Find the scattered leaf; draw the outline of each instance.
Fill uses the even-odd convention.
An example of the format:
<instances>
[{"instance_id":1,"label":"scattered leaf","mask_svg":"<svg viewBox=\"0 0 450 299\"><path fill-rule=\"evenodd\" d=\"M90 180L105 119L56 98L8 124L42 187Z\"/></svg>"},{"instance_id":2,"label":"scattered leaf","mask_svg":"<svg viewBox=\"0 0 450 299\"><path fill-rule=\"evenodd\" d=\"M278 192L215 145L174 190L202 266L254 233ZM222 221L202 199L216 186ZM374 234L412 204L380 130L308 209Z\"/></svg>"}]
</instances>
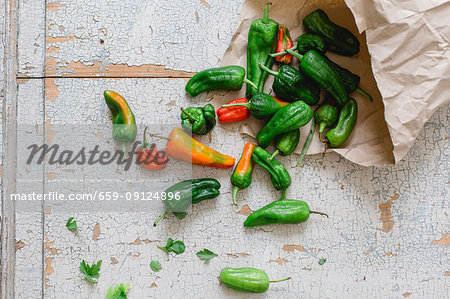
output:
<instances>
[{"instance_id":1,"label":"scattered leaf","mask_svg":"<svg viewBox=\"0 0 450 299\"><path fill-rule=\"evenodd\" d=\"M171 252L173 252L178 255L179 254L183 253L185 250L185 244L181 241L176 241L174 242L172 238L169 238L167 241L166 246L159 246L157 247L163 250L168 254Z\"/></svg>"},{"instance_id":2,"label":"scattered leaf","mask_svg":"<svg viewBox=\"0 0 450 299\"><path fill-rule=\"evenodd\" d=\"M162 267L159 261L153 260L152 260L150 264L151 269L155 272L159 272L162 268Z\"/></svg>"},{"instance_id":3,"label":"scattered leaf","mask_svg":"<svg viewBox=\"0 0 450 299\"><path fill-rule=\"evenodd\" d=\"M67 222L66 225L67 228L72 231L76 231L78 230L77 223L74 219L74 217L70 217Z\"/></svg>"},{"instance_id":4,"label":"scattered leaf","mask_svg":"<svg viewBox=\"0 0 450 299\"><path fill-rule=\"evenodd\" d=\"M323 265L326 261L326 258L320 258L318 262L319 265Z\"/></svg>"},{"instance_id":5,"label":"scattered leaf","mask_svg":"<svg viewBox=\"0 0 450 299\"><path fill-rule=\"evenodd\" d=\"M206 248L201 251L199 251L196 253L197 257L201 260L208 261L215 257L219 256Z\"/></svg>"},{"instance_id":6,"label":"scattered leaf","mask_svg":"<svg viewBox=\"0 0 450 299\"><path fill-rule=\"evenodd\" d=\"M83 260L80 264L80 268L79 266L80 271L85 273L79 276L85 278L90 282L95 284L98 282L98 278L100 275L99 271L102 263L102 260L98 261L97 265L95 263L91 266L85 262L84 258Z\"/></svg>"},{"instance_id":7,"label":"scattered leaf","mask_svg":"<svg viewBox=\"0 0 450 299\"><path fill-rule=\"evenodd\" d=\"M127 295L126 294L128 291L130 287L130 284L126 283L127 284L122 283L117 285L109 287L106 294L107 299L127 299Z\"/></svg>"}]
</instances>

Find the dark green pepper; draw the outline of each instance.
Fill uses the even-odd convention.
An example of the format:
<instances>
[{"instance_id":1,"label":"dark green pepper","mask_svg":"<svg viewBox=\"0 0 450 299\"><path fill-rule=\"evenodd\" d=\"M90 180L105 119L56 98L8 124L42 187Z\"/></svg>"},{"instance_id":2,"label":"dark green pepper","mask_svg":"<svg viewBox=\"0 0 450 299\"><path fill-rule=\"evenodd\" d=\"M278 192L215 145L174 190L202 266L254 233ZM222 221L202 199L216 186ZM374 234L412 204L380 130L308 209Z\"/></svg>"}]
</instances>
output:
<instances>
[{"instance_id":1,"label":"dark green pepper","mask_svg":"<svg viewBox=\"0 0 450 299\"><path fill-rule=\"evenodd\" d=\"M282 65L277 73L261 64L261 69L275 77L272 87L277 96L287 101L292 102L301 100L310 105L314 105L319 102L320 94L320 87L315 82L304 77L300 71L289 65Z\"/></svg>"},{"instance_id":2,"label":"dark green pepper","mask_svg":"<svg viewBox=\"0 0 450 299\"><path fill-rule=\"evenodd\" d=\"M297 147L300 139L300 130L298 129L294 129L294 130L284 133L275 137L274 140L275 145L276 149L274 153L271 156L269 160L272 160L276 155L281 154L281 156L287 156L291 154Z\"/></svg>"},{"instance_id":3,"label":"dark green pepper","mask_svg":"<svg viewBox=\"0 0 450 299\"><path fill-rule=\"evenodd\" d=\"M250 214L244 223L244 227L251 227L260 226L278 223L285 224L294 224L301 223L307 221L311 213L316 214L324 215L328 217L328 215L324 213L320 212L310 211L308 204L304 201L291 199L282 199L273 202Z\"/></svg>"},{"instance_id":4,"label":"dark green pepper","mask_svg":"<svg viewBox=\"0 0 450 299\"><path fill-rule=\"evenodd\" d=\"M183 129L193 134L202 135L206 135L214 128L216 124L215 109L211 104L206 104L203 108L199 107L190 107L185 109L181 107L182 113L181 112L182 125Z\"/></svg>"},{"instance_id":5,"label":"dark green pepper","mask_svg":"<svg viewBox=\"0 0 450 299\"><path fill-rule=\"evenodd\" d=\"M357 114L357 103L354 99L350 98L349 100L341 110L338 122L335 128L329 130L325 136L328 141L333 148L341 146L347 140L351 133L353 129L356 122Z\"/></svg>"},{"instance_id":6,"label":"dark green pepper","mask_svg":"<svg viewBox=\"0 0 450 299\"><path fill-rule=\"evenodd\" d=\"M266 148L268 146L275 136L288 132L303 126L307 124L311 119L313 115L311 107L302 101L298 101L290 104L278 110L275 114L263 128L258 132L257 137L259 144L262 148Z\"/></svg>"},{"instance_id":7,"label":"dark green pepper","mask_svg":"<svg viewBox=\"0 0 450 299\"><path fill-rule=\"evenodd\" d=\"M233 65L231 66L221 67L217 68L213 68L202 71L198 73L191 78L186 85L185 89L188 94L193 97L205 91L218 90L223 90L236 91L241 89L244 82L250 85L257 87L254 83L245 78L245 69L240 66Z\"/></svg>"},{"instance_id":8,"label":"dark green pepper","mask_svg":"<svg viewBox=\"0 0 450 299\"><path fill-rule=\"evenodd\" d=\"M287 106L290 103L278 99L265 93L256 93L249 102L245 103L230 104L224 105L221 107L242 106L248 108L251 115L258 119L264 119L272 117L277 111L283 107Z\"/></svg>"},{"instance_id":9,"label":"dark green pepper","mask_svg":"<svg viewBox=\"0 0 450 299\"><path fill-rule=\"evenodd\" d=\"M311 143L312 139L314 135L315 129L315 119L314 116L311 120L310 132L309 133L306 139L299 157L296 167L300 165L304 157L305 157Z\"/></svg>"},{"instance_id":10,"label":"dark green pepper","mask_svg":"<svg viewBox=\"0 0 450 299\"><path fill-rule=\"evenodd\" d=\"M296 53L290 49L287 49L287 52L298 58L300 62L299 68L305 75L312 79L332 95L341 107L348 101L348 95L344 85L341 79L335 70L330 64L328 59L315 50L311 50L303 55Z\"/></svg>"},{"instance_id":11,"label":"dark green pepper","mask_svg":"<svg viewBox=\"0 0 450 299\"><path fill-rule=\"evenodd\" d=\"M349 30L338 25L332 22L324 11L319 9L306 16L303 20L303 23L307 31L321 36L325 41L329 50L344 56L351 56L356 55L359 51L360 44L358 40Z\"/></svg>"},{"instance_id":12,"label":"dark green pepper","mask_svg":"<svg viewBox=\"0 0 450 299\"><path fill-rule=\"evenodd\" d=\"M220 276L220 281L226 286L235 290L243 292L258 293L262 293L266 291L269 287L269 283L284 281L290 279L290 277L278 280L269 280L268 275L262 270L257 269L253 268L226 268L221 271Z\"/></svg>"},{"instance_id":13,"label":"dark green pepper","mask_svg":"<svg viewBox=\"0 0 450 299\"><path fill-rule=\"evenodd\" d=\"M323 54L326 52L327 48L326 49L326 44L324 40L321 36L313 34L307 33L300 35L297 40L297 44L296 48L297 50L300 54L304 54L309 51L309 50L314 49Z\"/></svg>"},{"instance_id":14,"label":"dark green pepper","mask_svg":"<svg viewBox=\"0 0 450 299\"><path fill-rule=\"evenodd\" d=\"M320 139L325 128L333 126L336 122L338 118L338 109L334 106L328 103L325 103L316 110L315 115L315 119L317 123L319 126L319 133Z\"/></svg>"},{"instance_id":15,"label":"dark green pepper","mask_svg":"<svg viewBox=\"0 0 450 299\"><path fill-rule=\"evenodd\" d=\"M268 13L270 2L266 4L264 18L253 21L250 27L248 36L247 57L247 78L251 81L255 83L257 87L251 85L247 87L246 95L248 99L257 92L263 92L264 85L268 74L262 71L259 67L260 63L269 68L273 67L274 59L268 55L276 51L277 38L278 28L279 24L268 17Z\"/></svg>"},{"instance_id":16,"label":"dark green pepper","mask_svg":"<svg viewBox=\"0 0 450 299\"><path fill-rule=\"evenodd\" d=\"M195 204L207 199L212 199L218 197L220 193L219 190L221 186L217 180L210 178L204 178L200 179L194 179L182 181L172 186L165 190L164 195L165 199L161 199L167 208L154 222L155 227L161 219L168 213L171 212L180 219L182 219L186 216L186 212L192 204Z\"/></svg>"},{"instance_id":17,"label":"dark green pepper","mask_svg":"<svg viewBox=\"0 0 450 299\"><path fill-rule=\"evenodd\" d=\"M270 174L272 183L277 190L285 190L290 186L291 182L291 178L288 172L285 168L280 162L275 159L268 160L271 158L271 155L261 147L257 147L253 150L252 157L253 161L257 164L265 169Z\"/></svg>"}]
</instances>

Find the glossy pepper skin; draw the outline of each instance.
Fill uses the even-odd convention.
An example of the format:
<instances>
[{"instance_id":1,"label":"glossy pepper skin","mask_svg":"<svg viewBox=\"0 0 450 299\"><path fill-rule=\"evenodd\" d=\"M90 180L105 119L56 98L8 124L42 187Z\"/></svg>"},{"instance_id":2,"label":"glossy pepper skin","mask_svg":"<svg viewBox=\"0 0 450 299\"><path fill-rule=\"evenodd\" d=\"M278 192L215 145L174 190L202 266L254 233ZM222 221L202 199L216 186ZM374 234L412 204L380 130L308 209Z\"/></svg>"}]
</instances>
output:
<instances>
[{"instance_id":1,"label":"glossy pepper skin","mask_svg":"<svg viewBox=\"0 0 450 299\"><path fill-rule=\"evenodd\" d=\"M256 293L261 293L266 292L269 287L269 283L284 281L290 279L290 277L278 280L269 280L269 278L265 271L253 268L226 268L221 271L220 276L220 281L226 286L235 290L243 292Z\"/></svg>"},{"instance_id":2,"label":"glossy pepper skin","mask_svg":"<svg viewBox=\"0 0 450 299\"><path fill-rule=\"evenodd\" d=\"M256 146L250 142L249 142L244 145L243 153L241 157L236 166L230 178L231 184L234 186L232 194L232 201L236 206L236 198L237 192L250 186L252 178L253 169L254 167L254 163L252 159L252 155L253 151Z\"/></svg>"},{"instance_id":3,"label":"glossy pepper skin","mask_svg":"<svg viewBox=\"0 0 450 299\"><path fill-rule=\"evenodd\" d=\"M261 147L257 147L253 150L252 157L253 161L257 164L265 169L270 174L272 183L277 190L285 190L290 186L291 182L291 178L288 172L285 168L280 162L275 159L270 159L271 155Z\"/></svg>"},{"instance_id":4,"label":"glossy pepper skin","mask_svg":"<svg viewBox=\"0 0 450 299\"><path fill-rule=\"evenodd\" d=\"M106 103L112 114L113 128L113 139L117 142L123 145L131 143L135 140L137 132L134 114L133 113L126 100L122 96L117 93L113 91L106 90L104 92L104 96Z\"/></svg>"},{"instance_id":5,"label":"glossy pepper skin","mask_svg":"<svg viewBox=\"0 0 450 299\"><path fill-rule=\"evenodd\" d=\"M146 134L147 126L144 130L144 134L143 141L142 145L136 150L136 155L137 159L141 165L150 170L161 170L165 168L167 164L169 159L167 155L162 151L158 151L155 143L150 145L146 140Z\"/></svg>"},{"instance_id":6,"label":"glossy pepper skin","mask_svg":"<svg viewBox=\"0 0 450 299\"><path fill-rule=\"evenodd\" d=\"M257 134L257 138L260 147L265 148L268 146L275 136L288 132L303 126L307 124L311 119L313 115L311 107L302 101L297 101L286 106L277 111L273 117L269 121Z\"/></svg>"},{"instance_id":7,"label":"glossy pepper skin","mask_svg":"<svg viewBox=\"0 0 450 299\"><path fill-rule=\"evenodd\" d=\"M342 107L348 100L348 95L344 85L341 79L335 70L330 64L328 59L315 50L311 50L303 55L294 52L287 48L287 52L298 58L300 62L299 68L304 74L313 80L322 87L334 97L340 107Z\"/></svg>"},{"instance_id":8,"label":"glossy pepper skin","mask_svg":"<svg viewBox=\"0 0 450 299\"><path fill-rule=\"evenodd\" d=\"M217 114L219 119L219 122L224 123L228 123L241 121L249 118L250 114L249 109L245 106L248 102L246 98L236 99L231 101L217 110Z\"/></svg>"},{"instance_id":9,"label":"glossy pepper skin","mask_svg":"<svg viewBox=\"0 0 450 299\"><path fill-rule=\"evenodd\" d=\"M189 136L186 132L176 126L169 135L169 140L166 145L165 151L168 156L175 159L198 165L219 168L231 168L235 162L235 158L220 153L210 148Z\"/></svg>"},{"instance_id":10,"label":"glossy pepper skin","mask_svg":"<svg viewBox=\"0 0 450 299\"><path fill-rule=\"evenodd\" d=\"M322 37L326 43L330 51L346 56L351 56L355 55L359 52L360 44L358 40L349 30L338 25L332 22L324 11L319 9L304 17L303 24L308 32L313 33Z\"/></svg>"},{"instance_id":11,"label":"glossy pepper skin","mask_svg":"<svg viewBox=\"0 0 450 299\"><path fill-rule=\"evenodd\" d=\"M258 86L256 88L247 84L246 97L249 98L257 92L262 92L267 78L267 73L262 72L259 66L260 63L269 68L273 66L274 62L274 58L270 57L269 54L275 52L276 48L278 28L279 24L268 16L270 2L265 6L264 18L253 21L250 27L248 36L247 57L247 78Z\"/></svg>"},{"instance_id":12,"label":"glossy pepper skin","mask_svg":"<svg viewBox=\"0 0 450 299\"><path fill-rule=\"evenodd\" d=\"M182 112L181 117L182 122L181 122L183 129L194 134L199 135L205 135L212 131L216 124L215 109L211 104L208 104L203 107L190 107L185 109L181 108Z\"/></svg>"},{"instance_id":13,"label":"glossy pepper skin","mask_svg":"<svg viewBox=\"0 0 450 299\"><path fill-rule=\"evenodd\" d=\"M294 45L288 29L284 26L280 26L278 32L278 40L276 49L276 53L279 53L284 51L289 48L292 48ZM291 64L292 60L292 55L290 54L283 54L285 55L278 56L276 57L276 61L281 63L284 64Z\"/></svg>"},{"instance_id":14,"label":"glossy pepper skin","mask_svg":"<svg viewBox=\"0 0 450 299\"><path fill-rule=\"evenodd\" d=\"M154 223L155 227L163 217L169 212L171 212L180 219L184 219L186 212L192 204L195 204L207 199L212 199L218 197L220 193L219 190L221 186L217 180L210 178L204 178L200 179L194 179L182 181L166 189L164 193L166 197L163 201L166 207L166 211L161 214Z\"/></svg>"},{"instance_id":15,"label":"glossy pepper skin","mask_svg":"<svg viewBox=\"0 0 450 299\"><path fill-rule=\"evenodd\" d=\"M331 147L335 148L340 146L345 143L352 131L356 122L357 116L357 103L354 99L350 98L350 99L341 110L339 117L338 122L335 128L329 130L325 136L329 143Z\"/></svg>"},{"instance_id":16,"label":"glossy pepper skin","mask_svg":"<svg viewBox=\"0 0 450 299\"><path fill-rule=\"evenodd\" d=\"M326 44L324 40L321 36L313 34L307 33L300 35L297 40L297 50L300 54L304 54L309 51L309 50L314 49L323 54L327 51Z\"/></svg>"},{"instance_id":17,"label":"glossy pepper skin","mask_svg":"<svg viewBox=\"0 0 450 299\"><path fill-rule=\"evenodd\" d=\"M194 97L201 93L206 91L217 90L225 90L234 91L242 89L243 82L254 86L254 84L245 78L245 69L240 66L232 65L228 66L208 69L200 72L193 76L188 82L185 87L186 92L191 96Z\"/></svg>"},{"instance_id":18,"label":"glossy pepper skin","mask_svg":"<svg viewBox=\"0 0 450 299\"><path fill-rule=\"evenodd\" d=\"M277 136L274 138L274 142L276 149L275 151L270 158L271 161L275 156L279 154L282 156L287 156L291 154L297 147L299 143L300 137L300 130L298 129L294 129L294 130L287 132Z\"/></svg>"},{"instance_id":19,"label":"glossy pepper skin","mask_svg":"<svg viewBox=\"0 0 450 299\"><path fill-rule=\"evenodd\" d=\"M315 114L315 118L316 122L319 126L319 136L322 136L322 134L325 128L333 126L336 121L337 121L338 117L338 109L334 106L328 103L325 103L319 107L316 111Z\"/></svg>"},{"instance_id":20,"label":"glossy pepper skin","mask_svg":"<svg viewBox=\"0 0 450 299\"><path fill-rule=\"evenodd\" d=\"M278 72L273 71L261 65L262 69L275 77L272 87L277 96L289 102L299 101L303 101L309 105L314 105L318 103L320 98L320 87L314 82L304 77L301 72L293 67L286 65L281 66Z\"/></svg>"},{"instance_id":21,"label":"glossy pepper skin","mask_svg":"<svg viewBox=\"0 0 450 299\"><path fill-rule=\"evenodd\" d=\"M244 223L244 227L250 227L261 226L278 223L283 224L294 224L301 223L307 221L311 213L329 216L324 213L319 212L311 211L307 203L303 201L299 200L289 199L281 199L273 202L250 214Z\"/></svg>"},{"instance_id":22,"label":"glossy pepper skin","mask_svg":"<svg viewBox=\"0 0 450 299\"><path fill-rule=\"evenodd\" d=\"M241 103L232 103L234 104L229 103L222 106L227 108L236 107L243 107L248 110L251 115L258 119L266 119L271 117L280 109L288 105L290 102L283 101L277 98L265 93L256 93L249 102Z\"/></svg>"}]
</instances>

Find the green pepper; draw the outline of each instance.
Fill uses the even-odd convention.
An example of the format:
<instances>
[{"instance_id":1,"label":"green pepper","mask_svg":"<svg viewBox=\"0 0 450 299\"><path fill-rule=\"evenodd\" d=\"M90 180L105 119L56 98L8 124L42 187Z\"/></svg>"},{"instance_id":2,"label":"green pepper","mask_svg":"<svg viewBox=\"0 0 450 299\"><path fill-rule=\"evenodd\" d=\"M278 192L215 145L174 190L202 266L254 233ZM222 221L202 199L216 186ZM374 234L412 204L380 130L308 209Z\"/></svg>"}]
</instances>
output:
<instances>
[{"instance_id":1,"label":"green pepper","mask_svg":"<svg viewBox=\"0 0 450 299\"><path fill-rule=\"evenodd\" d=\"M299 166L300 165L308 150L314 135L315 131L315 120L314 116L311 120L310 130L309 134L308 134L304 144L297 163L295 167Z\"/></svg>"},{"instance_id":2,"label":"green pepper","mask_svg":"<svg viewBox=\"0 0 450 299\"><path fill-rule=\"evenodd\" d=\"M333 148L341 146L349 137L353 129L356 122L357 114L357 103L354 99L350 98L349 100L341 110L338 122L335 128L329 130L325 136L328 141Z\"/></svg>"},{"instance_id":3,"label":"green pepper","mask_svg":"<svg viewBox=\"0 0 450 299\"><path fill-rule=\"evenodd\" d=\"M275 114L263 128L258 132L257 137L259 144L262 148L266 148L268 146L275 136L288 132L303 126L307 124L311 119L313 115L311 107L302 101L298 101L290 104L278 110Z\"/></svg>"},{"instance_id":4,"label":"green pepper","mask_svg":"<svg viewBox=\"0 0 450 299\"><path fill-rule=\"evenodd\" d=\"M320 212L310 211L308 204L304 201L291 199L282 199L273 202L250 214L244 223L244 227L251 227L260 226L278 223L285 224L295 224L304 222L308 220L310 214L318 214L328 216L327 214Z\"/></svg>"},{"instance_id":5,"label":"green pepper","mask_svg":"<svg viewBox=\"0 0 450 299\"><path fill-rule=\"evenodd\" d=\"M241 157L235 168L231 177L230 178L231 184L234 186L232 194L232 201L236 206L236 198L237 192L250 186L252 178L252 174L254 166L254 163L252 159L252 155L255 145L250 142L245 144L243 152Z\"/></svg>"},{"instance_id":6,"label":"green pepper","mask_svg":"<svg viewBox=\"0 0 450 299\"><path fill-rule=\"evenodd\" d=\"M332 95L341 107L348 101L348 95L344 85L341 79L335 70L330 64L328 59L315 50L311 50L303 55L296 53L290 49L287 49L287 52L298 58L300 62L299 68L305 75L312 79Z\"/></svg>"},{"instance_id":7,"label":"green pepper","mask_svg":"<svg viewBox=\"0 0 450 299\"><path fill-rule=\"evenodd\" d=\"M171 212L180 219L182 219L186 216L186 212L191 205L191 204L195 204L207 199L212 199L218 197L220 193L219 190L221 186L217 180L210 178L204 178L200 179L194 179L182 181L172 186L165 190L163 202L167 209L155 220L154 225L155 227L161 219L168 213Z\"/></svg>"},{"instance_id":8,"label":"green pepper","mask_svg":"<svg viewBox=\"0 0 450 299\"><path fill-rule=\"evenodd\" d=\"M254 83L245 78L245 69L240 66L233 65L231 66L221 67L217 68L213 68L202 71L194 75L188 82L185 87L186 92L193 97L205 91L218 90L225 90L234 91L242 89L243 82L256 87Z\"/></svg>"},{"instance_id":9,"label":"green pepper","mask_svg":"<svg viewBox=\"0 0 450 299\"><path fill-rule=\"evenodd\" d=\"M287 156L291 154L297 147L300 139L300 130L298 129L294 129L294 130L284 133L275 137L274 140L275 145L276 149L274 153L271 155L270 160L272 160L276 155L281 154L281 156Z\"/></svg>"},{"instance_id":10,"label":"green pepper","mask_svg":"<svg viewBox=\"0 0 450 299\"><path fill-rule=\"evenodd\" d=\"M325 128L333 126L336 121L337 121L338 117L338 109L334 106L329 103L325 103L316 110L315 115L315 119L319 126L319 133L320 139Z\"/></svg>"},{"instance_id":11,"label":"green pepper","mask_svg":"<svg viewBox=\"0 0 450 299\"><path fill-rule=\"evenodd\" d=\"M310 50L315 49L319 52L323 54L327 51L326 44L324 40L321 36L313 34L307 33L300 35L297 40L297 45L296 49L300 54L304 54Z\"/></svg>"},{"instance_id":12,"label":"green pepper","mask_svg":"<svg viewBox=\"0 0 450 299\"><path fill-rule=\"evenodd\" d=\"M220 276L220 281L226 286L235 290L243 292L258 293L262 293L266 291L269 287L269 283L285 281L290 279L290 277L278 280L269 280L268 275L262 270L257 269L253 268L226 268L221 271Z\"/></svg>"},{"instance_id":13,"label":"green pepper","mask_svg":"<svg viewBox=\"0 0 450 299\"><path fill-rule=\"evenodd\" d=\"M223 105L222 107L242 106L248 108L251 115L258 119L264 119L272 117L277 111L283 107L287 106L290 103L278 99L265 93L256 93L249 102L245 103L240 103Z\"/></svg>"},{"instance_id":14,"label":"green pepper","mask_svg":"<svg viewBox=\"0 0 450 299\"><path fill-rule=\"evenodd\" d=\"M356 55L359 51L360 44L358 40L349 30L338 25L332 22L324 11L319 9L306 16L303 20L303 23L307 31L321 36L325 41L329 50L344 56L351 56Z\"/></svg>"},{"instance_id":15,"label":"green pepper","mask_svg":"<svg viewBox=\"0 0 450 299\"><path fill-rule=\"evenodd\" d=\"M104 96L106 103L112 114L113 127L113 131L112 135L114 140L119 143L123 146L125 153L125 145L131 143L135 140L137 132L136 127L135 118L133 113L126 100L122 96L117 93L113 91L106 90L104 92Z\"/></svg>"},{"instance_id":16,"label":"green pepper","mask_svg":"<svg viewBox=\"0 0 450 299\"><path fill-rule=\"evenodd\" d=\"M290 186L291 182L291 178L288 172L285 168L280 162L275 159L268 160L271 158L271 155L261 147L257 147L253 150L252 157L253 161L257 164L265 169L270 174L272 183L277 190L285 190Z\"/></svg>"},{"instance_id":17,"label":"green pepper","mask_svg":"<svg viewBox=\"0 0 450 299\"><path fill-rule=\"evenodd\" d=\"M273 67L274 59L268 55L276 51L278 27L280 25L275 21L268 18L268 13L270 2L266 4L264 18L253 21L250 27L248 36L247 57L247 78L251 81L255 83L257 87L251 85L247 87L246 95L248 99L257 92L263 92L264 85L267 78L267 73L263 72L259 67L260 63L269 68Z\"/></svg>"},{"instance_id":18,"label":"green pepper","mask_svg":"<svg viewBox=\"0 0 450 299\"><path fill-rule=\"evenodd\" d=\"M277 73L261 64L261 69L275 77L272 87L277 96L287 101L292 102L301 100L310 105L314 105L319 102L320 94L320 88L316 83L304 77L300 71L289 65L282 65Z\"/></svg>"},{"instance_id":19,"label":"green pepper","mask_svg":"<svg viewBox=\"0 0 450 299\"><path fill-rule=\"evenodd\" d=\"M215 109L211 104L206 104L203 108L199 107L190 107L185 109L181 108L182 114L181 112L182 125L183 129L194 134L201 135L206 135L216 126Z\"/></svg>"}]
</instances>

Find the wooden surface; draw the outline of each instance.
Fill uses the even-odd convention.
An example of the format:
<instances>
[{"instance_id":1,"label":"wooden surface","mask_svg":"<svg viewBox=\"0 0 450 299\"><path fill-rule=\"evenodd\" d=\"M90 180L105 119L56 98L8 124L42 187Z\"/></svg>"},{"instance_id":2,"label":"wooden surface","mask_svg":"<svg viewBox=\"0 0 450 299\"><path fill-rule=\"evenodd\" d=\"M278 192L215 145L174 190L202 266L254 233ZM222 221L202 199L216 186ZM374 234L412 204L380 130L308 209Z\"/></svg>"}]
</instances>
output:
<instances>
[{"instance_id":1,"label":"wooden surface","mask_svg":"<svg viewBox=\"0 0 450 299\"><path fill-rule=\"evenodd\" d=\"M260 297L235 292L220 286L217 277L222 268L250 266L266 270L271 278L292 277L290 281L272 285L266 296L272 298L387 298L446 298L449 291L450 266L448 256L449 243L448 124L449 109L447 105L441 108L425 126L406 158L395 167L375 168L355 165L334 154L307 156L303 168L289 168L298 157L280 159L288 168L293 178L287 197L306 200L314 209L327 212L331 218L313 217L305 224L244 229L241 225L250 209L256 210L277 197L265 172L256 169L251 187L240 193L237 207L230 204L230 171L194 167L195 175L217 177L222 185L222 196L195 208L182 222L168 216L156 229L150 225L163 208L148 213L56 213L44 203L39 213L16 213L16 243L15 298L103 298L109 285L124 282L131 283L130 298L164 298L171 296L202 298L233 298ZM216 66L231 40L243 1L137 1L127 0L71 1L31 0L20 0L18 46L18 124L108 124L110 119L102 98L103 89L112 89L125 96L140 123L178 122L179 107L203 103L207 97L203 95L195 99L187 99L184 92L185 79L201 69ZM234 126L218 126L206 142L236 157L240 155L244 141ZM99 284L94 287L79 277L78 267L82 258L90 263L102 258L103 262ZM184 240L188 249L183 255L169 257L157 247L169 237ZM194 254L205 247L220 255L207 264L199 260ZM66 229L65 224L69 216L76 216L81 233L74 234ZM162 262L163 270L156 274L148 267L152 258ZM42 169L42 191L48 191L49 173ZM328 261L321 266L316 262L323 256Z\"/></svg>"}]
</instances>

